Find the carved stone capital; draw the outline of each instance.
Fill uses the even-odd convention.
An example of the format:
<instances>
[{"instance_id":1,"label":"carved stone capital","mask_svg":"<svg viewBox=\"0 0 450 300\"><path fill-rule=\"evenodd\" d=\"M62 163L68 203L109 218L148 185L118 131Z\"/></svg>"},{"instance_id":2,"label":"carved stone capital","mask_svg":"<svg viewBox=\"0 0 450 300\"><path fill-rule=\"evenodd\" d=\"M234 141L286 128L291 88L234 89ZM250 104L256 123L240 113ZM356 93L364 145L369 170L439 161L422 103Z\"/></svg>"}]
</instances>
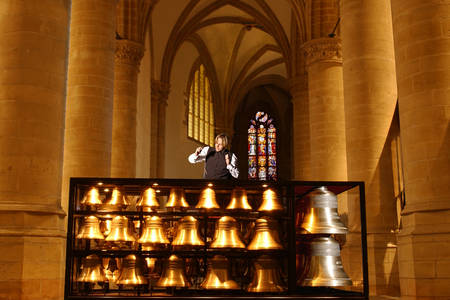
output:
<instances>
[{"instance_id":1,"label":"carved stone capital","mask_svg":"<svg viewBox=\"0 0 450 300\"><path fill-rule=\"evenodd\" d=\"M116 40L115 63L132 65L138 67L144 54L144 48L142 44L129 40L124 39L122 40Z\"/></svg>"},{"instance_id":2,"label":"carved stone capital","mask_svg":"<svg viewBox=\"0 0 450 300\"><path fill-rule=\"evenodd\" d=\"M170 90L170 85L169 83L158 80L152 79L151 82L151 96L152 102L155 101L159 103L167 105L167 101Z\"/></svg>"},{"instance_id":3,"label":"carved stone capital","mask_svg":"<svg viewBox=\"0 0 450 300\"><path fill-rule=\"evenodd\" d=\"M342 47L340 38L334 37L336 38L320 38L311 40L303 44L302 47L305 55L305 59L307 67L308 67L315 63L322 62L342 64Z\"/></svg>"}]
</instances>

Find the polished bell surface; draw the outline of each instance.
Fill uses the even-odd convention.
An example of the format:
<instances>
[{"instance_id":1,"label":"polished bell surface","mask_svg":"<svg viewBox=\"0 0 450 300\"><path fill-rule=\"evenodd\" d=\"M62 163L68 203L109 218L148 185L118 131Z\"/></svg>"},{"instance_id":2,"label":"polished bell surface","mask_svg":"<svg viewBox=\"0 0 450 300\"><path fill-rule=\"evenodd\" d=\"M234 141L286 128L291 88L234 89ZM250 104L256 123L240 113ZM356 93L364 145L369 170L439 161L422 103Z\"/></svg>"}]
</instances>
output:
<instances>
[{"instance_id":1,"label":"polished bell surface","mask_svg":"<svg viewBox=\"0 0 450 300\"><path fill-rule=\"evenodd\" d=\"M112 192L111 192L109 197L107 198L105 202L101 207L102 210L110 211L119 210L125 209L130 204L125 195L117 188L113 188Z\"/></svg>"},{"instance_id":2,"label":"polished bell surface","mask_svg":"<svg viewBox=\"0 0 450 300\"><path fill-rule=\"evenodd\" d=\"M100 229L103 234L105 237L109 235L111 231L111 226L114 215L106 214L108 215L102 215L98 218L101 220L100 223Z\"/></svg>"},{"instance_id":3,"label":"polished bell surface","mask_svg":"<svg viewBox=\"0 0 450 300\"><path fill-rule=\"evenodd\" d=\"M282 245L278 241L278 235L275 230L273 221L267 218L263 217L256 220L255 231L254 237L246 249L251 250L270 250L283 249Z\"/></svg>"},{"instance_id":4,"label":"polished bell surface","mask_svg":"<svg viewBox=\"0 0 450 300\"><path fill-rule=\"evenodd\" d=\"M162 219L157 216L145 217L145 223L142 234L138 241L138 243L157 246L160 245L165 245L170 243L166 236L164 231Z\"/></svg>"},{"instance_id":5,"label":"polished bell surface","mask_svg":"<svg viewBox=\"0 0 450 300\"><path fill-rule=\"evenodd\" d=\"M100 224L98 218L94 216L89 216L84 218L84 221L79 233L76 237L78 239L98 239L102 240L104 239L104 235L102 233L100 229Z\"/></svg>"},{"instance_id":6,"label":"polished bell surface","mask_svg":"<svg viewBox=\"0 0 450 300\"><path fill-rule=\"evenodd\" d=\"M237 221L233 218L229 216L224 216L219 219L216 224L216 228L214 241L210 245L211 248L245 248L245 244L241 240Z\"/></svg>"},{"instance_id":7,"label":"polished bell surface","mask_svg":"<svg viewBox=\"0 0 450 300\"><path fill-rule=\"evenodd\" d=\"M241 210L251 210L252 208L248 202L246 189L240 188L236 188L234 189L233 189L230 202L226 208L227 209L234 210L232 209Z\"/></svg>"},{"instance_id":8,"label":"polished bell surface","mask_svg":"<svg viewBox=\"0 0 450 300\"><path fill-rule=\"evenodd\" d=\"M330 237L319 237L313 239L308 245L305 269L305 275L301 284L304 286L347 286L352 285L352 281L344 271L341 260L339 243Z\"/></svg>"},{"instance_id":9,"label":"polished bell surface","mask_svg":"<svg viewBox=\"0 0 450 300\"><path fill-rule=\"evenodd\" d=\"M169 199L166 205L167 208L188 208L189 206L185 198L185 192L183 188L171 188L170 190Z\"/></svg>"},{"instance_id":10,"label":"polished bell surface","mask_svg":"<svg viewBox=\"0 0 450 300\"><path fill-rule=\"evenodd\" d=\"M220 207L216 201L216 196L215 192L212 188L208 187L208 188L203 189L200 195L199 201L195 207L196 208L212 209L213 208L220 208Z\"/></svg>"},{"instance_id":11,"label":"polished bell surface","mask_svg":"<svg viewBox=\"0 0 450 300\"><path fill-rule=\"evenodd\" d=\"M147 188L141 195L139 200L136 205L139 208L151 208L149 209L159 208L160 205L156 197L156 191L152 188Z\"/></svg>"},{"instance_id":12,"label":"polished bell surface","mask_svg":"<svg viewBox=\"0 0 450 300\"><path fill-rule=\"evenodd\" d=\"M262 197L263 199L258 211L278 211L283 210L283 207L279 202L278 196L276 192L270 189L268 189L263 192L263 196Z\"/></svg>"},{"instance_id":13,"label":"polished bell surface","mask_svg":"<svg viewBox=\"0 0 450 300\"><path fill-rule=\"evenodd\" d=\"M178 223L178 228L176 236L172 242L172 246L176 247L191 246L202 246L205 244L199 236L197 230L198 224L197 219L191 216L186 216L181 219Z\"/></svg>"},{"instance_id":14,"label":"polished bell surface","mask_svg":"<svg viewBox=\"0 0 450 300\"><path fill-rule=\"evenodd\" d=\"M141 268L138 264L136 255L131 254L125 257L122 264L122 268L119 276L116 282L117 284L132 285L138 285L147 283L147 279L143 276Z\"/></svg>"},{"instance_id":15,"label":"polished bell surface","mask_svg":"<svg viewBox=\"0 0 450 300\"><path fill-rule=\"evenodd\" d=\"M337 212L338 204L336 195L328 190L326 187L320 187L308 194L307 199L308 207L305 216L301 225L300 233L313 234L345 234L348 230L342 222Z\"/></svg>"},{"instance_id":16,"label":"polished bell surface","mask_svg":"<svg viewBox=\"0 0 450 300\"><path fill-rule=\"evenodd\" d=\"M93 254L88 256L82 260L82 271L80 275L78 276L77 281L80 282L91 282L89 283L103 282L107 281L107 279L104 274L100 259L97 255Z\"/></svg>"},{"instance_id":17,"label":"polished bell surface","mask_svg":"<svg viewBox=\"0 0 450 300\"><path fill-rule=\"evenodd\" d=\"M247 290L250 292L284 292L285 288L281 279L280 275L280 271L276 261L270 258L269 256L263 255L255 261L254 266L255 270L252 281L249 285Z\"/></svg>"},{"instance_id":18,"label":"polished bell surface","mask_svg":"<svg viewBox=\"0 0 450 300\"><path fill-rule=\"evenodd\" d=\"M85 195L80 203L83 205L90 206L98 206L102 204L102 200L101 202L100 197L99 191L96 187L92 187Z\"/></svg>"},{"instance_id":19,"label":"polished bell surface","mask_svg":"<svg viewBox=\"0 0 450 300\"><path fill-rule=\"evenodd\" d=\"M110 234L106 237L105 241L121 241L128 242L130 241L134 243L135 239L129 232L128 225L128 221L127 217L123 216L117 216L113 218L111 225L111 230Z\"/></svg>"},{"instance_id":20,"label":"polished bell surface","mask_svg":"<svg viewBox=\"0 0 450 300\"><path fill-rule=\"evenodd\" d=\"M171 255L166 263L165 268L161 276L156 285L160 287L189 287L190 283L187 278L185 274L185 264L183 260L175 255Z\"/></svg>"},{"instance_id":21,"label":"polished bell surface","mask_svg":"<svg viewBox=\"0 0 450 300\"><path fill-rule=\"evenodd\" d=\"M208 268L207 273L204 280L201 284L201 287L205 289L226 289L228 290L239 289L239 286L234 280L230 279L228 272L228 261L225 256L215 255L212 259L208 260Z\"/></svg>"}]
</instances>

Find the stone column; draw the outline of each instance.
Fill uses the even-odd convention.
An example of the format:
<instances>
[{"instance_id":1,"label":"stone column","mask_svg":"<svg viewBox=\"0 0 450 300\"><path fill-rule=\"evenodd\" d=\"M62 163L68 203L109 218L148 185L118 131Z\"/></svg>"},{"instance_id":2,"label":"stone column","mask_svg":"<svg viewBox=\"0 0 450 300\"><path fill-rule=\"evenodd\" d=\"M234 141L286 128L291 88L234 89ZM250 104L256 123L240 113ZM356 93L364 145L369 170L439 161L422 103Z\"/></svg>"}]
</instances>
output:
<instances>
[{"instance_id":1,"label":"stone column","mask_svg":"<svg viewBox=\"0 0 450 300\"><path fill-rule=\"evenodd\" d=\"M109 177L110 173L113 105L114 54L115 48L115 29L116 1L106 0L72 0L70 42L68 73L68 82L64 154L63 181L63 200L68 198L70 177L88 176L97 177ZM63 203L66 208L68 203Z\"/></svg>"},{"instance_id":2,"label":"stone column","mask_svg":"<svg viewBox=\"0 0 450 300\"><path fill-rule=\"evenodd\" d=\"M341 29L343 49L343 62L346 130L348 175L350 181L365 181L369 272L370 288L371 294L395 296L399 294L398 270L396 262L397 249L395 231L397 227L396 204L393 184L390 148L388 134L394 114L397 98L397 89L395 75L395 65L390 4L390 0L371 0L367 1L347 0L342 2L342 20ZM342 252L344 256L355 257L361 247L360 236L359 192L355 191L348 196L350 234L347 235L346 249ZM361 264L353 260L356 264L345 268L351 271L354 278L362 278L361 269L356 266Z\"/></svg>"},{"instance_id":3,"label":"stone column","mask_svg":"<svg viewBox=\"0 0 450 300\"><path fill-rule=\"evenodd\" d=\"M64 290L64 273L65 259L63 250L65 243L64 218L65 214L61 207L62 152L63 148L64 107L69 10L69 1L50 1L34 0L20 1L6 0L0 2L0 180L0 299L10 300L25 299L62 299Z\"/></svg>"},{"instance_id":4,"label":"stone column","mask_svg":"<svg viewBox=\"0 0 450 300\"><path fill-rule=\"evenodd\" d=\"M170 86L168 83L157 80L152 80L151 85L152 88L151 93L151 143L151 156L150 175L153 177L164 178L165 146L165 118L167 105L167 101L170 90Z\"/></svg>"},{"instance_id":5,"label":"stone column","mask_svg":"<svg viewBox=\"0 0 450 300\"><path fill-rule=\"evenodd\" d=\"M345 136L344 108L343 89L341 44L339 38L319 38L306 42L303 46L306 56L306 66L308 74L309 100L310 134L311 160L311 175L314 180L347 180L347 170Z\"/></svg>"},{"instance_id":6,"label":"stone column","mask_svg":"<svg viewBox=\"0 0 450 300\"><path fill-rule=\"evenodd\" d=\"M136 173L136 123L137 79L139 71L139 65L144 53L144 48L142 44L128 40L117 40L116 45L114 83L114 100L111 157L111 177L135 177Z\"/></svg>"},{"instance_id":7,"label":"stone column","mask_svg":"<svg viewBox=\"0 0 450 300\"><path fill-rule=\"evenodd\" d=\"M399 88L399 110L404 168L406 206L402 214L402 229L398 236L399 248L399 269L401 293L405 299L450 299L450 293L450 137L449 133L450 109L450 21L449 17L450 5L449 1L431 0L427 1L413 0L392 0L392 8L397 74L397 80Z\"/></svg>"}]
</instances>

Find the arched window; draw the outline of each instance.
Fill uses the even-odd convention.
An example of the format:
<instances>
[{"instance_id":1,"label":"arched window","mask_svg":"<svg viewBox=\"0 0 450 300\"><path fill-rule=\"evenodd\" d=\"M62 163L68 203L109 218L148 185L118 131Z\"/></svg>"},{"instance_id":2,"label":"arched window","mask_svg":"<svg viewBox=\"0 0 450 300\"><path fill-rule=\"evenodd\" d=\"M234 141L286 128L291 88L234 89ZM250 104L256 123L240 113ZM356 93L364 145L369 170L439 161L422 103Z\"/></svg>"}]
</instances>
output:
<instances>
[{"instance_id":1,"label":"arched window","mask_svg":"<svg viewBox=\"0 0 450 300\"><path fill-rule=\"evenodd\" d=\"M276 155L277 151L276 142L276 134L277 130L272 118L265 112L258 111L255 116L255 118L250 120L248 131L248 179L271 180L277 180L277 159Z\"/></svg>"},{"instance_id":2,"label":"arched window","mask_svg":"<svg viewBox=\"0 0 450 300\"><path fill-rule=\"evenodd\" d=\"M206 74L203 64L199 64L197 68L191 74L191 81L189 89L188 124L188 137L206 145L214 146L214 120L213 105L210 86L210 82Z\"/></svg>"}]
</instances>

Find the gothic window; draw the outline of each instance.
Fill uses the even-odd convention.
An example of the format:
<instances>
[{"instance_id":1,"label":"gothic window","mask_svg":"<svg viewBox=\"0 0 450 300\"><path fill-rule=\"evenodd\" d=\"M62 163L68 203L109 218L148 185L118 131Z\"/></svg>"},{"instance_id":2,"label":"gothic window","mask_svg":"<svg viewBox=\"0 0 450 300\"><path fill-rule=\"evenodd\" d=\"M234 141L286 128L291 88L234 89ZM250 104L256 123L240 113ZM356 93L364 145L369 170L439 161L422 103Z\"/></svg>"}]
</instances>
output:
<instances>
[{"instance_id":1,"label":"gothic window","mask_svg":"<svg viewBox=\"0 0 450 300\"><path fill-rule=\"evenodd\" d=\"M189 90L188 119L188 137L193 139L203 144L213 146L214 144L214 120L213 105L210 86L210 82L206 74L203 64L199 64L197 68L192 73Z\"/></svg>"},{"instance_id":2,"label":"gothic window","mask_svg":"<svg viewBox=\"0 0 450 300\"><path fill-rule=\"evenodd\" d=\"M265 112L258 111L255 116L255 118L250 120L248 131L248 178L256 180L277 180L277 161L276 152L277 154L276 138L277 128L276 128L272 118Z\"/></svg>"}]
</instances>

